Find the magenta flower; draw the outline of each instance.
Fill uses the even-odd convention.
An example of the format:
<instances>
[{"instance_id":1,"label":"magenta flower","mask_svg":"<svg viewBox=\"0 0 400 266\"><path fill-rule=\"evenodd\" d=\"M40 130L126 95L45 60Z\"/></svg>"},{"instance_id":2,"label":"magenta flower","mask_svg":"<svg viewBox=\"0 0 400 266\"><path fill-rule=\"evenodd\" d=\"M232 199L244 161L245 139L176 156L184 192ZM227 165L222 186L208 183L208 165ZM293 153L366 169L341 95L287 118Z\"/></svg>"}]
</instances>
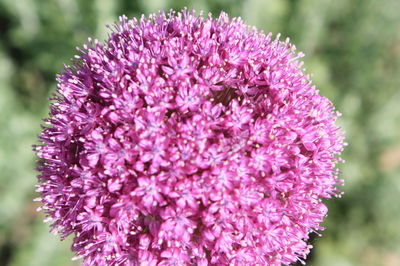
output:
<instances>
[{"instance_id":1,"label":"magenta flower","mask_svg":"<svg viewBox=\"0 0 400 266\"><path fill-rule=\"evenodd\" d=\"M185 10L180 13L159 14L130 20L122 16L104 46L93 40L80 51L79 60L57 77L57 93L51 106L50 116L40 136L41 144L34 148L41 159L38 191L41 195L42 208L51 220L54 230L63 236L74 235L73 250L85 265L274 265L289 264L305 259L312 245L307 244L310 233L323 229L320 225L328 211L321 199L340 195L336 166L343 147L342 133L335 123L338 114L327 98L321 97L302 68L301 56L287 40L282 42L245 25L238 18L230 19L223 12L218 19L206 18Z\"/></svg>"}]
</instances>

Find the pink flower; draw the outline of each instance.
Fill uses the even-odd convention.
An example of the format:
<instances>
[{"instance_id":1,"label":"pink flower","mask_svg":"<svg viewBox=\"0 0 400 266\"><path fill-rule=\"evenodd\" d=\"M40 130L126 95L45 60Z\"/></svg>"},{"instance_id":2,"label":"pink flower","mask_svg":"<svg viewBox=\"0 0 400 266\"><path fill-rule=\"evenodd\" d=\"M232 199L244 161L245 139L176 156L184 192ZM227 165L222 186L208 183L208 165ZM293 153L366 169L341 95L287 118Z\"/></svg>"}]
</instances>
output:
<instances>
[{"instance_id":1,"label":"pink flower","mask_svg":"<svg viewBox=\"0 0 400 266\"><path fill-rule=\"evenodd\" d=\"M177 95L176 102L178 107L181 112L191 111L195 111L198 107L201 102L201 98L197 95L197 90L195 90L188 86L187 87L183 86L179 89L178 96Z\"/></svg>"},{"instance_id":2,"label":"pink flower","mask_svg":"<svg viewBox=\"0 0 400 266\"><path fill-rule=\"evenodd\" d=\"M176 200L177 207L182 209L186 208L190 208L196 210L198 209L198 204L195 198L195 196L192 189L193 183L188 181L182 181L184 182L177 183L174 188L166 187L165 186L164 193L168 194L171 198L172 198Z\"/></svg>"},{"instance_id":3,"label":"pink flower","mask_svg":"<svg viewBox=\"0 0 400 266\"><path fill-rule=\"evenodd\" d=\"M34 148L41 159L38 191L41 195L42 208L53 222L53 230L64 236L74 235L72 249L85 265L287 265L306 258L311 246L307 244L310 233L323 229L321 225L328 211L322 200L340 194L336 166L343 147L343 136L335 121L338 115L329 100L320 95L302 69L301 56L290 43L249 28L239 18L230 19L224 12L217 18L196 16L194 12L184 10L180 13L158 13L139 20L122 17L104 45L90 39L80 52L79 63L65 69L57 78L57 94L51 107L50 116L39 138L42 143Z\"/></svg>"},{"instance_id":4,"label":"pink flower","mask_svg":"<svg viewBox=\"0 0 400 266\"><path fill-rule=\"evenodd\" d=\"M145 208L149 210L149 211L158 205L162 204L164 201L163 197L161 193L161 188L157 185L156 180L154 176L153 176L149 178L143 177L137 178L138 186L130 195L142 197L141 198L141 202Z\"/></svg>"},{"instance_id":5,"label":"pink flower","mask_svg":"<svg viewBox=\"0 0 400 266\"><path fill-rule=\"evenodd\" d=\"M233 99L230 104L231 113L228 113L231 115L227 118L230 119L225 123L226 127L230 128L235 132L239 131L240 132L243 128L252 118L252 109L244 107L240 107L239 102L234 99Z\"/></svg>"},{"instance_id":6,"label":"pink flower","mask_svg":"<svg viewBox=\"0 0 400 266\"><path fill-rule=\"evenodd\" d=\"M161 257L164 259L157 265L164 266L177 266L186 265L190 260L189 256L179 248L171 248L166 250L161 253Z\"/></svg>"},{"instance_id":7,"label":"pink flower","mask_svg":"<svg viewBox=\"0 0 400 266\"><path fill-rule=\"evenodd\" d=\"M93 229L97 231L102 231L104 224L105 220L102 216L103 208L99 206L94 209L94 210L88 207L84 207L85 211L85 212L80 213L77 217L77 221L79 222L74 225L75 226L81 226L84 231L88 231Z\"/></svg>"},{"instance_id":8,"label":"pink flower","mask_svg":"<svg viewBox=\"0 0 400 266\"><path fill-rule=\"evenodd\" d=\"M164 221L161 226L161 230L159 234L159 237L167 240L172 239L178 240L184 242L190 242L190 236L193 232L195 225L194 221L188 218L193 215L192 211L184 209L179 209L175 210L168 206L164 211L161 212L160 216Z\"/></svg>"}]
</instances>

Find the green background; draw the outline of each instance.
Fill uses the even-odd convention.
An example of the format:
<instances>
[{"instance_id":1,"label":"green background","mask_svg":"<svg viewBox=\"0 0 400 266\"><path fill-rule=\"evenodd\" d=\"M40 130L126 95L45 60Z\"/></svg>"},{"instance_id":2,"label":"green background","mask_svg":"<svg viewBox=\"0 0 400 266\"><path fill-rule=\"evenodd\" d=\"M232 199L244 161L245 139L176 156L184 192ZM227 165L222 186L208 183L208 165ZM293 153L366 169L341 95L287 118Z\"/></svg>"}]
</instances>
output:
<instances>
[{"instance_id":1,"label":"green background","mask_svg":"<svg viewBox=\"0 0 400 266\"><path fill-rule=\"evenodd\" d=\"M305 53L305 65L308 73L313 73L313 80L323 95L329 97L343 115L339 122L347 132L346 139L349 144L343 156L347 163L340 165L342 178L346 181L343 198L328 202L329 212L322 237L316 237L310 242L315 246L308 260L308 265L338 266L355 265L400 265L400 42L400 0L199 0L195 1L129 0L0 0L0 265L44 266L49 265L77 265L69 259L74 255L69 251L70 239L60 242L58 236L50 235L48 225L42 222L44 217L36 212L39 205L31 200L37 196L34 191L36 181L35 156L31 149L40 130L41 119L46 117L49 103L47 99L55 87L55 74L78 52L74 49L86 41L88 36L104 40L109 32L104 26L117 20L119 15L125 14L129 17L138 16L162 9L193 7L197 10L211 11L216 17L222 9L232 16L240 16L249 24L255 25L266 32L282 33L283 37L289 36L299 49Z\"/></svg>"}]
</instances>

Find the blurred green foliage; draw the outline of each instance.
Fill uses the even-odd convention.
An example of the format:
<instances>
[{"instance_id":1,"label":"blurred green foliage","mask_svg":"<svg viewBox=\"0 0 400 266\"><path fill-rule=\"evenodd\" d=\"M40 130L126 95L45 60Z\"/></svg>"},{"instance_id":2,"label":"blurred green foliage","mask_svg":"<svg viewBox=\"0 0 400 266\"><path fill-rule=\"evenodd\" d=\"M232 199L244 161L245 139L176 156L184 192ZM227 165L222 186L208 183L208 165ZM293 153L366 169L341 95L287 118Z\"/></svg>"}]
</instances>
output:
<instances>
[{"instance_id":1,"label":"blurred green foliage","mask_svg":"<svg viewBox=\"0 0 400 266\"><path fill-rule=\"evenodd\" d=\"M341 165L342 177L346 182L343 199L329 201L329 214L322 237L315 237L311 242L315 246L308 260L309 265L341 266L352 265L400 265L400 72L400 0L175 0L0 0L0 220L0 265L28 266L77 265L69 259L74 255L69 251L70 239L63 242L49 233L48 225L42 223L44 217L34 210L39 206L32 201L35 196L35 157L30 148L40 130L41 118L47 117L48 97L55 89L55 76L76 52L75 47L86 41L89 36L102 40L107 37L108 31L103 25L112 23L122 14L132 17L168 8L180 9L185 6L212 13L216 16L222 9L232 16L242 16L244 20L266 32L282 33L284 37L289 36L299 49L306 53L305 66L322 94L330 98L343 114L339 122L346 129L348 146L343 157L347 162Z\"/></svg>"}]
</instances>

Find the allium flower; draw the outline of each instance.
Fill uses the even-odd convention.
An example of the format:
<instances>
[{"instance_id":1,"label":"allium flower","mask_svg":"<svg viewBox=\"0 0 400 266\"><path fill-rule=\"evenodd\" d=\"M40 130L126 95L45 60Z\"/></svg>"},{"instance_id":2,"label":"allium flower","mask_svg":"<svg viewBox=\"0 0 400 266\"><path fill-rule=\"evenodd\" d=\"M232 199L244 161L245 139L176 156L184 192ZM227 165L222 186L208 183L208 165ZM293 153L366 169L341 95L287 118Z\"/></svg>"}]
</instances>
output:
<instances>
[{"instance_id":1,"label":"allium flower","mask_svg":"<svg viewBox=\"0 0 400 266\"><path fill-rule=\"evenodd\" d=\"M223 12L218 19L206 18L185 10L180 13L159 14L130 20L122 16L104 46L95 40L84 46L74 66L67 66L58 79L57 93L54 97L49 118L40 136L41 144L35 148L41 160L38 191L41 195L42 208L52 221L53 229L64 237L74 235L73 250L85 265L274 265L289 264L305 258L312 246L307 243L310 233L323 229L320 225L328 211L321 199L339 195L336 165L343 147L343 137L335 122L338 115L330 101L320 95L302 69L301 55L288 40L283 42L247 26L238 18L229 19Z\"/></svg>"}]
</instances>

